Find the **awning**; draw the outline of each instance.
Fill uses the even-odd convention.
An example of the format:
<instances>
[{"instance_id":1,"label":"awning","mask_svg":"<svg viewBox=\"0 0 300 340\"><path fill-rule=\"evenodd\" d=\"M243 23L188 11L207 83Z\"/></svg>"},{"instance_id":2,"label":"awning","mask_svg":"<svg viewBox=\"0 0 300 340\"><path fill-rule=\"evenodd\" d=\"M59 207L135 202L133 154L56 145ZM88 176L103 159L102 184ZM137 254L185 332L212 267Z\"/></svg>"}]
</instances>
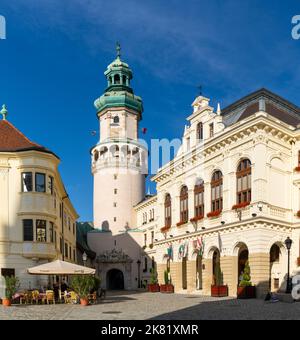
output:
<instances>
[{"instance_id":1,"label":"awning","mask_svg":"<svg viewBox=\"0 0 300 340\"><path fill-rule=\"evenodd\" d=\"M96 271L95 269L78 265L72 263L59 260L58 260L51 262L41 265L29 268L27 270L28 273L34 275L94 275Z\"/></svg>"}]
</instances>

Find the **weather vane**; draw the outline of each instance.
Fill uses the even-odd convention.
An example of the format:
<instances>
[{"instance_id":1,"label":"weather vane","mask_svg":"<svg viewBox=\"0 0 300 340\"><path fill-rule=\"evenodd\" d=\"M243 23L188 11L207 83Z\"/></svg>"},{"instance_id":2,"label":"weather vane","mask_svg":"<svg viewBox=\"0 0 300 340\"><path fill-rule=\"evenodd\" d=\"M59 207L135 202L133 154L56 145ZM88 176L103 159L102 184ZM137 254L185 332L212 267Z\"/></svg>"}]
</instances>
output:
<instances>
[{"instance_id":1,"label":"weather vane","mask_svg":"<svg viewBox=\"0 0 300 340\"><path fill-rule=\"evenodd\" d=\"M121 47L119 42L116 43L117 58L120 58L121 56Z\"/></svg>"}]
</instances>

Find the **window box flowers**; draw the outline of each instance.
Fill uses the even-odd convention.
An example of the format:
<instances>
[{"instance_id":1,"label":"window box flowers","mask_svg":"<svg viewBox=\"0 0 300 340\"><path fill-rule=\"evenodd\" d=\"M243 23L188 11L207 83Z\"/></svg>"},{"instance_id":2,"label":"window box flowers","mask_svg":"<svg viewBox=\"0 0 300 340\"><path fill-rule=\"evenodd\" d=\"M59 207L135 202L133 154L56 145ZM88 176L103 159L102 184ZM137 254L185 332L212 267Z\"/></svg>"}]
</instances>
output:
<instances>
[{"instance_id":1,"label":"window box flowers","mask_svg":"<svg viewBox=\"0 0 300 340\"><path fill-rule=\"evenodd\" d=\"M298 166L294 168L295 173L296 172L300 172L300 166Z\"/></svg>"},{"instance_id":2,"label":"window box flowers","mask_svg":"<svg viewBox=\"0 0 300 340\"><path fill-rule=\"evenodd\" d=\"M300 209L296 214L297 217L300 218Z\"/></svg>"},{"instance_id":3,"label":"window box flowers","mask_svg":"<svg viewBox=\"0 0 300 340\"><path fill-rule=\"evenodd\" d=\"M297 266L300 267L300 257L298 257L297 260Z\"/></svg>"},{"instance_id":4,"label":"window box flowers","mask_svg":"<svg viewBox=\"0 0 300 340\"><path fill-rule=\"evenodd\" d=\"M181 221L177 223L176 226L179 227L187 223L187 221Z\"/></svg>"},{"instance_id":5,"label":"window box flowers","mask_svg":"<svg viewBox=\"0 0 300 340\"><path fill-rule=\"evenodd\" d=\"M208 218L218 217L222 212L222 210L217 210L215 211L209 212L207 215Z\"/></svg>"},{"instance_id":6,"label":"window box flowers","mask_svg":"<svg viewBox=\"0 0 300 340\"><path fill-rule=\"evenodd\" d=\"M165 226L160 229L162 233L165 233L169 231L171 227L172 226Z\"/></svg>"},{"instance_id":7,"label":"window box flowers","mask_svg":"<svg viewBox=\"0 0 300 340\"><path fill-rule=\"evenodd\" d=\"M242 202L238 204L236 204L232 206L232 210L234 210L244 208L248 206L249 204L250 206L250 201L246 201L248 202Z\"/></svg>"},{"instance_id":8,"label":"window box flowers","mask_svg":"<svg viewBox=\"0 0 300 340\"><path fill-rule=\"evenodd\" d=\"M203 219L205 217L202 215L198 216L196 216L190 219L190 222L196 222Z\"/></svg>"}]
</instances>

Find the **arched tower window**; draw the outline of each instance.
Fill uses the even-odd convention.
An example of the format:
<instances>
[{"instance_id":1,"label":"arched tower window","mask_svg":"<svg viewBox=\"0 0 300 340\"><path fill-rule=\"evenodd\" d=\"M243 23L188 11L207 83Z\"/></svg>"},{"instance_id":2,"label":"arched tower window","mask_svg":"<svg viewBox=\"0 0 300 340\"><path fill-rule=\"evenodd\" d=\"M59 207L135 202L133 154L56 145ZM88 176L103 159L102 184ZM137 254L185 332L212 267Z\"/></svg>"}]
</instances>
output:
<instances>
[{"instance_id":1,"label":"arched tower window","mask_svg":"<svg viewBox=\"0 0 300 340\"><path fill-rule=\"evenodd\" d=\"M241 160L238 166L236 175L237 179L237 204L243 203L252 201L251 200L251 163L249 159L245 159Z\"/></svg>"},{"instance_id":2,"label":"arched tower window","mask_svg":"<svg viewBox=\"0 0 300 340\"><path fill-rule=\"evenodd\" d=\"M194 190L194 207L195 213L194 211L195 217L197 217L204 216L204 184L203 180L201 180L195 185Z\"/></svg>"},{"instance_id":3,"label":"arched tower window","mask_svg":"<svg viewBox=\"0 0 300 340\"><path fill-rule=\"evenodd\" d=\"M120 84L120 75L118 74L117 73L114 77L114 84L116 85Z\"/></svg>"},{"instance_id":4,"label":"arched tower window","mask_svg":"<svg viewBox=\"0 0 300 340\"><path fill-rule=\"evenodd\" d=\"M180 222L184 222L184 223L188 222L188 188L185 186L184 185L181 189L180 194Z\"/></svg>"},{"instance_id":5,"label":"arched tower window","mask_svg":"<svg viewBox=\"0 0 300 340\"><path fill-rule=\"evenodd\" d=\"M122 84L126 86L127 84L126 80L126 76L124 74L122 77Z\"/></svg>"},{"instance_id":6,"label":"arched tower window","mask_svg":"<svg viewBox=\"0 0 300 340\"><path fill-rule=\"evenodd\" d=\"M203 126L202 122L201 122L197 124L196 135L197 133L196 137L197 141L199 141L203 140Z\"/></svg>"},{"instance_id":7,"label":"arched tower window","mask_svg":"<svg viewBox=\"0 0 300 340\"><path fill-rule=\"evenodd\" d=\"M94 153L94 161L96 162L99 158L99 152L96 150Z\"/></svg>"},{"instance_id":8,"label":"arched tower window","mask_svg":"<svg viewBox=\"0 0 300 340\"><path fill-rule=\"evenodd\" d=\"M221 171L215 171L212 176L211 185L211 208L212 212L221 211L223 207L223 176Z\"/></svg>"},{"instance_id":9,"label":"arched tower window","mask_svg":"<svg viewBox=\"0 0 300 340\"><path fill-rule=\"evenodd\" d=\"M171 207L172 208L171 202L171 198L170 194L167 194L165 198L165 227L171 227L172 221Z\"/></svg>"}]
</instances>

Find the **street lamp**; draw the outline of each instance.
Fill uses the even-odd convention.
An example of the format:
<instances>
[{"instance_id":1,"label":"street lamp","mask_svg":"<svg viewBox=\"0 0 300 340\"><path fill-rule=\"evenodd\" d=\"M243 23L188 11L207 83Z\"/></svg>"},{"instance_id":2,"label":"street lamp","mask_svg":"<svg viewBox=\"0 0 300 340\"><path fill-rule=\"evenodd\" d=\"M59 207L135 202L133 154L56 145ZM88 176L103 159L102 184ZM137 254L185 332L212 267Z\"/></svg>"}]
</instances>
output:
<instances>
[{"instance_id":1,"label":"street lamp","mask_svg":"<svg viewBox=\"0 0 300 340\"><path fill-rule=\"evenodd\" d=\"M82 258L84 266L86 266L87 259L88 257L85 251L82 256Z\"/></svg>"},{"instance_id":2,"label":"street lamp","mask_svg":"<svg viewBox=\"0 0 300 340\"><path fill-rule=\"evenodd\" d=\"M137 260L138 270L138 288L141 288L140 281L140 271L141 261L139 260Z\"/></svg>"},{"instance_id":3,"label":"street lamp","mask_svg":"<svg viewBox=\"0 0 300 340\"><path fill-rule=\"evenodd\" d=\"M284 243L288 251L288 263L287 278L286 293L289 294L290 294L292 289L291 285L290 274L290 250L293 242L288 236Z\"/></svg>"}]
</instances>

